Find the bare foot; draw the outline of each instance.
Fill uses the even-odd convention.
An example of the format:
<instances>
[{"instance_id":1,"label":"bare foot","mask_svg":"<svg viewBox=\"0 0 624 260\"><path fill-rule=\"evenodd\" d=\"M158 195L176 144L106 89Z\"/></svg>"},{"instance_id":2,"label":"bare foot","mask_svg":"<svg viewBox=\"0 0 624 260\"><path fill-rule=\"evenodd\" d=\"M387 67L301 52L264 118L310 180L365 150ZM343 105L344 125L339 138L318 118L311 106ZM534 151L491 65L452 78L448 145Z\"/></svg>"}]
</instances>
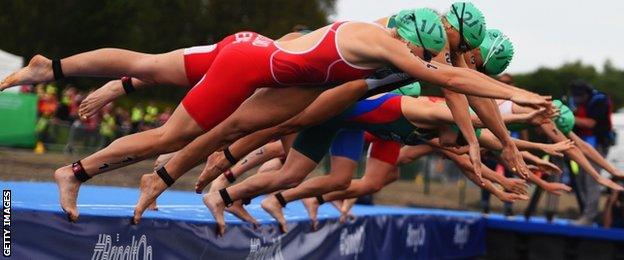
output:
<instances>
[{"instance_id":1,"label":"bare foot","mask_svg":"<svg viewBox=\"0 0 624 260\"><path fill-rule=\"evenodd\" d=\"M332 201L331 204L339 211L341 211L343 206L343 201L341 200L334 200L336 201Z\"/></svg>"},{"instance_id":2,"label":"bare foot","mask_svg":"<svg viewBox=\"0 0 624 260\"><path fill-rule=\"evenodd\" d=\"M241 200L239 200L235 202L229 207L225 208L225 211L231 213L240 219L249 223L253 225L254 229L256 229L260 226L256 219L252 216L250 215L248 211L244 208Z\"/></svg>"},{"instance_id":3,"label":"bare foot","mask_svg":"<svg viewBox=\"0 0 624 260\"><path fill-rule=\"evenodd\" d=\"M157 211L158 209L157 200L154 200L150 205L149 203L148 209L153 211ZM148 180L146 179L148 178L144 178L142 177L140 181L140 186L144 185L143 182Z\"/></svg>"},{"instance_id":4,"label":"bare foot","mask_svg":"<svg viewBox=\"0 0 624 260\"><path fill-rule=\"evenodd\" d=\"M77 198L79 189L81 182L75 178L72 170L70 165L59 168L55 171L54 176L55 181L57 184L59 190L61 209L67 214L68 220L72 222L76 222L79 216L77 205Z\"/></svg>"},{"instance_id":5,"label":"bare foot","mask_svg":"<svg viewBox=\"0 0 624 260\"><path fill-rule=\"evenodd\" d=\"M158 211L158 209L157 200L154 200L148 207L148 209L154 211Z\"/></svg>"},{"instance_id":6,"label":"bare foot","mask_svg":"<svg viewBox=\"0 0 624 260\"><path fill-rule=\"evenodd\" d=\"M195 188L196 193L200 194L207 185L215 179L221 174L230 166L222 152L216 152L209 156L206 165L202 171L196 183Z\"/></svg>"},{"instance_id":7,"label":"bare foot","mask_svg":"<svg viewBox=\"0 0 624 260\"><path fill-rule=\"evenodd\" d=\"M217 224L216 228L216 232L218 236L223 236L226 226L225 227L224 215L225 205L218 192L211 192L203 195L203 201L206 206L210 211L214 218Z\"/></svg>"},{"instance_id":8,"label":"bare foot","mask_svg":"<svg viewBox=\"0 0 624 260\"><path fill-rule=\"evenodd\" d=\"M29 84L33 84L46 82L53 81L52 61L41 55L37 55L32 58L27 66L14 73L10 75L0 82L0 91L13 86Z\"/></svg>"},{"instance_id":9,"label":"bare foot","mask_svg":"<svg viewBox=\"0 0 624 260\"><path fill-rule=\"evenodd\" d=\"M163 154L159 155L156 160L155 160L153 165L154 167L154 171L155 171L164 166L168 161L174 157L177 152L171 152L173 153Z\"/></svg>"},{"instance_id":10,"label":"bare foot","mask_svg":"<svg viewBox=\"0 0 624 260\"><path fill-rule=\"evenodd\" d=\"M282 209L282 207L279 202L275 197L276 196L269 196L263 200L260 206L278 221L280 230L283 234L287 232L286 223Z\"/></svg>"},{"instance_id":11,"label":"bare foot","mask_svg":"<svg viewBox=\"0 0 624 260\"><path fill-rule=\"evenodd\" d=\"M306 198L302 200L302 202L308 213L311 221L312 226L312 230L315 231L318 229L318 222L317 217L318 209L320 205L317 199L315 198Z\"/></svg>"},{"instance_id":12,"label":"bare foot","mask_svg":"<svg viewBox=\"0 0 624 260\"><path fill-rule=\"evenodd\" d=\"M342 204L342 206L340 210L341 213L340 222L344 224L347 220L351 220L355 219L355 216L350 213L351 208L354 206L357 199L345 199Z\"/></svg>"},{"instance_id":13,"label":"bare foot","mask_svg":"<svg viewBox=\"0 0 624 260\"><path fill-rule=\"evenodd\" d=\"M111 81L96 90L92 93L87 96L80 104L78 113L81 118L88 118L94 115L103 107L115 99L118 95L112 89L113 86L117 84L121 84L119 80L114 80L116 81Z\"/></svg>"},{"instance_id":14,"label":"bare foot","mask_svg":"<svg viewBox=\"0 0 624 260\"><path fill-rule=\"evenodd\" d=\"M166 190L167 186L161 179L159 176L154 173L145 174L141 177L140 186L140 196L134 210L134 215L132 220L132 224L138 224L144 211L153 203L160 194Z\"/></svg>"}]
</instances>

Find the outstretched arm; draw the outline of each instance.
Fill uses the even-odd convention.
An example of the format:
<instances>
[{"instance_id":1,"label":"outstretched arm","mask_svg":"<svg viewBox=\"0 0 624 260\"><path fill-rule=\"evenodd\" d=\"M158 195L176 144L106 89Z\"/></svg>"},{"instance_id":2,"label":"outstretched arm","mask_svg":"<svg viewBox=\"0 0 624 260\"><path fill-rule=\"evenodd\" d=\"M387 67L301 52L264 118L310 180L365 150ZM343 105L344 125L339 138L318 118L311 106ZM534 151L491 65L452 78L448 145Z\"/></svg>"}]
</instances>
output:
<instances>
[{"instance_id":1,"label":"outstretched arm","mask_svg":"<svg viewBox=\"0 0 624 260\"><path fill-rule=\"evenodd\" d=\"M486 179L481 182L473 172L469 161L464 156L462 161L462 157L446 150L438 150L461 167L462 173L476 184L490 192L501 200L507 202L511 202L517 200L525 200L529 198L526 195L526 187L523 181L515 182L517 181L509 181L501 179L493 172L486 167L483 167L484 171L483 172ZM490 179L500 181L499 183L514 193L510 193L497 189L490 181Z\"/></svg>"},{"instance_id":2,"label":"outstretched arm","mask_svg":"<svg viewBox=\"0 0 624 260\"><path fill-rule=\"evenodd\" d=\"M575 145L572 148L564 151L563 153L571 159L575 161L582 168L595 179L598 183L602 185L618 191L624 190L624 188L611 180L603 177L596 171L588 160L579 149ZM540 125L548 137L554 141L562 141L567 139L554 125L553 123Z\"/></svg>"},{"instance_id":3,"label":"outstretched arm","mask_svg":"<svg viewBox=\"0 0 624 260\"><path fill-rule=\"evenodd\" d=\"M431 153L434 151L433 147L429 145L422 144L422 145L409 146L405 146L401 148L398 159L397 160L397 165L402 165L410 163L416 160L421 157Z\"/></svg>"},{"instance_id":4,"label":"outstretched arm","mask_svg":"<svg viewBox=\"0 0 624 260\"><path fill-rule=\"evenodd\" d=\"M474 173L481 179L481 168L480 147L473 127L471 122L471 118L469 110L469 103L467 97L464 95L445 88L443 88L442 91L446 99L446 102L452 116L452 120L458 127L468 144L470 159L472 163ZM451 54L447 43L444 50L435 57L434 61L452 66L453 65L448 58Z\"/></svg>"},{"instance_id":5,"label":"outstretched arm","mask_svg":"<svg viewBox=\"0 0 624 260\"><path fill-rule=\"evenodd\" d=\"M548 144L538 143L516 139L512 138L512 141L516 144L519 149L524 150L539 150L552 155L559 156L563 156L560 152L572 148L572 143L568 140L564 140L558 143L552 144ZM496 139L492 133L484 128L479 139L483 146L491 150L501 150L503 146L498 139Z\"/></svg>"},{"instance_id":6,"label":"outstretched arm","mask_svg":"<svg viewBox=\"0 0 624 260\"><path fill-rule=\"evenodd\" d=\"M548 106L548 97L542 97L536 94L515 89L501 82L489 79L480 73L466 68L458 68L435 62L427 62L413 55L407 47L402 43L386 35L382 38L376 39L379 44L378 48L372 48L372 52L378 52L379 57L383 57L384 60L409 74L411 76L451 90L459 93L476 96L509 100L522 104L533 105Z\"/></svg>"},{"instance_id":7,"label":"outstretched arm","mask_svg":"<svg viewBox=\"0 0 624 260\"><path fill-rule=\"evenodd\" d=\"M521 153L525 159L529 161L540 170L544 172L551 173L553 172L561 175L562 171L560 168L553 164L534 155L527 151L522 151Z\"/></svg>"},{"instance_id":8,"label":"outstretched arm","mask_svg":"<svg viewBox=\"0 0 624 260\"><path fill-rule=\"evenodd\" d=\"M459 93L476 96L509 100L522 104L548 106L547 98L529 92L513 89L509 86L501 82L486 79L481 73L465 68L458 68L435 62L427 62L413 55L405 45L399 41L385 36L387 39L379 39L381 46L381 50L380 54L386 61L415 78L423 80Z\"/></svg>"},{"instance_id":9,"label":"outstretched arm","mask_svg":"<svg viewBox=\"0 0 624 260\"><path fill-rule=\"evenodd\" d=\"M470 118L468 103L466 96L444 89L443 91L445 95L447 102L449 108L457 125L468 144L469 150L469 155L474 168L474 172L479 179L481 179L481 166L480 147L473 127Z\"/></svg>"},{"instance_id":10,"label":"outstretched arm","mask_svg":"<svg viewBox=\"0 0 624 260\"><path fill-rule=\"evenodd\" d=\"M570 132L568 136L588 159L589 159L596 164L610 173L614 176L619 177L624 177L624 174L607 161L603 156L590 145L574 133Z\"/></svg>"}]
</instances>

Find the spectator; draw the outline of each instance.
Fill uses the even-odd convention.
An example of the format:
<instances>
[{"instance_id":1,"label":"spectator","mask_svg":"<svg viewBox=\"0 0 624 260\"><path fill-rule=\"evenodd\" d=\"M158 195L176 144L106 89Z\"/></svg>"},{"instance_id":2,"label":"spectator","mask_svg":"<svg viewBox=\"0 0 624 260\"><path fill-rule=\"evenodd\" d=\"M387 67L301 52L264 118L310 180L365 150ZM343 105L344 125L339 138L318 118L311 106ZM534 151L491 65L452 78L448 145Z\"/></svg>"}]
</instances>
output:
<instances>
[{"instance_id":1,"label":"spectator","mask_svg":"<svg viewBox=\"0 0 624 260\"><path fill-rule=\"evenodd\" d=\"M157 127L157 122L159 110L152 101L148 105L145 110L144 123L144 128L143 130L151 129L152 128Z\"/></svg>"},{"instance_id":2,"label":"spectator","mask_svg":"<svg viewBox=\"0 0 624 260\"><path fill-rule=\"evenodd\" d=\"M51 140L51 135L49 134L50 124L54 117L58 108L58 103L56 95L57 91L55 86L52 84L45 86L41 84L37 86L37 93L39 97L38 104L38 112L39 116L38 120L36 124L36 131L38 138L38 142L49 143Z\"/></svg>"},{"instance_id":3,"label":"spectator","mask_svg":"<svg viewBox=\"0 0 624 260\"><path fill-rule=\"evenodd\" d=\"M135 133L138 132L143 122L145 112L144 111L141 104L139 103L138 103L132 108L131 113L131 120L132 128L131 133Z\"/></svg>"},{"instance_id":4,"label":"spectator","mask_svg":"<svg viewBox=\"0 0 624 260\"><path fill-rule=\"evenodd\" d=\"M595 89L587 82L581 80L577 80L570 83L569 88L572 98L570 100L570 107L574 110L575 120L574 132L584 140L590 144L606 158L608 153L609 148L612 144L614 137L611 121L612 105L609 97L604 93L600 92ZM601 192L599 184L588 174L584 170L580 170L576 177L577 189L580 197L581 215L575 222L575 224L582 225L591 225L594 221L598 214L599 201Z\"/></svg>"},{"instance_id":5,"label":"spectator","mask_svg":"<svg viewBox=\"0 0 624 260\"><path fill-rule=\"evenodd\" d=\"M100 135L100 140L99 149L105 147L109 144L115 139L116 135L116 131L117 125L115 116L113 113L113 103L109 103L102 108L102 119L100 125L99 131Z\"/></svg>"},{"instance_id":6,"label":"spectator","mask_svg":"<svg viewBox=\"0 0 624 260\"><path fill-rule=\"evenodd\" d=\"M164 125L165 122L168 121L172 114L172 108L170 107L166 107L164 112L159 116L159 125Z\"/></svg>"},{"instance_id":7,"label":"spectator","mask_svg":"<svg viewBox=\"0 0 624 260\"><path fill-rule=\"evenodd\" d=\"M132 125L128 111L120 107L116 107L115 110L115 121L117 125L116 129L117 129L116 137L117 136L123 136L131 133L132 127Z\"/></svg>"},{"instance_id":8,"label":"spectator","mask_svg":"<svg viewBox=\"0 0 624 260\"><path fill-rule=\"evenodd\" d=\"M59 109L58 109L56 117L61 120L70 122L74 120L71 117L71 112L77 92L76 88L70 85L68 85L64 90L62 94L61 101L59 105Z\"/></svg>"},{"instance_id":9,"label":"spectator","mask_svg":"<svg viewBox=\"0 0 624 260\"><path fill-rule=\"evenodd\" d=\"M608 198L605 204L605 210L603 216L603 224L605 228L613 228L611 227L620 228L624 228L624 194L623 192L611 190ZM622 184L624 180L620 178L619 183Z\"/></svg>"}]
</instances>

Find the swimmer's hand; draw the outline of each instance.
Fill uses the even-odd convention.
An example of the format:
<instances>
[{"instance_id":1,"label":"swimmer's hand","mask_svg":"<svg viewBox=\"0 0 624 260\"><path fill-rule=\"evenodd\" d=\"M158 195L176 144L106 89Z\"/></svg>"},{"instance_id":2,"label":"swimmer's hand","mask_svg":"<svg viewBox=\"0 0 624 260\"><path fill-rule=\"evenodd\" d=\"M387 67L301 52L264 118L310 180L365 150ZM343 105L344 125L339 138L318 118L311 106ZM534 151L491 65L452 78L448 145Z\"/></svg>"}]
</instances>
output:
<instances>
[{"instance_id":1,"label":"swimmer's hand","mask_svg":"<svg viewBox=\"0 0 624 260\"><path fill-rule=\"evenodd\" d=\"M546 192L559 196L566 192L566 193L571 191L571 187L568 186L564 184L555 182L549 182L542 186Z\"/></svg>"},{"instance_id":2,"label":"swimmer's hand","mask_svg":"<svg viewBox=\"0 0 624 260\"><path fill-rule=\"evenodd\" d=\"M510 144L504 145L500 155L501 162L510 170L515 174L519 175L521 178L526 179L528 178L530 172L517 148L513 143L508 143Z\"/></svg>"},{"instance_id":3,"label":"swimmer's hand","mask_svg":"<svg viewBox=\"0 0 624 260\"><path fill-rule=\"evenodd\" d=\"M514 178L505 178L501 185L505 190L510 192L513 193L521 195L527 195L528 193L528 186L525 180Z\"/></svg>"},{"instance_id":4,"label":"swimmer's hand","mask_svg":"<svg viewBox=\"0 0 624 260\"><path fill-rule=\"evenodd\" d=\"M519 194L500 191L495 194L495 196L499 199L504 202L513 202L519 200L527 200L530 198L526 195L523 195Z\"/></svg>"},{"instance_id":5,"label":"swimmer's hand","mask_svg":"<svg viewBox=\"0 0 624 260\"><path fill-rule=\"evenodd\" d=\"M606 187L607 187L616 191L624 191L624 188L616 183L614 182L610 179L603 177L598 177L597 180L598 183Z\"/></svg>"},{"instance_id":6,"label":"swimmer's hand","mask_svg":"<svg viewBox=\"0 0 624 260\"><path fill-rule=\"evenodd\" d=\"M533 172L538 171L549 174L553 173L557 174L561 174L562 170L554 164L544 160L539 160L541 161L534 161L535 165L529 165L529 169L533 171Z\"/></svg>"},{"instance_id":7,"label":"swimmer's hand","mask_svg":"<svg viewBox=\"0 0 624 260\"><path fill-rule=\"evenodd\" d=\"M551 107L551 103L552 97L550 96L542 96L526 91L528 92L522 92L515 94L511 97L511 101L518 104L530 106L536 108L542 107L546 108L550 108Z\"/></svg>"},{"instance_id":8,"label":"swimmer's hand","mask_svg":"<svg viewBox=\"0 0 624 260\"><path fill-rule=\"evenodd\" d=\"M470 144L469 145L469 152L468 150L469 157L473 167L473 170L479 181L480 186L484 186L484 183L481 170L481 152L480 147L478 143L472 143Z\"/></svg>"},{"instance_id":9,"label":"swimmer's hand","mask_svg":"<svg viewBox=\"0 0 624 260\"><path fill-rule=\"evenodd\" d=\"M562 151L565 151L572 148L574 146L574 142L572 140L566 139L566 140L553 144L540 144L540 150L550 155L561 157L563 157Z\"/></svg>"},{"instance_id":10,"label":"swimmer's hand","mask_svg":"<svg viewBox=\"0 0 624 260\"><path fill-rule=\"evenodd\" d=\"M537 126L548 123L554 118L559 115L559 111L555 109L555 110L551 109L547 109L543 107L540 107L540 108L530 113L524 114L525 115L525 119L529 124Z\"/></svg>"}]
</instances>

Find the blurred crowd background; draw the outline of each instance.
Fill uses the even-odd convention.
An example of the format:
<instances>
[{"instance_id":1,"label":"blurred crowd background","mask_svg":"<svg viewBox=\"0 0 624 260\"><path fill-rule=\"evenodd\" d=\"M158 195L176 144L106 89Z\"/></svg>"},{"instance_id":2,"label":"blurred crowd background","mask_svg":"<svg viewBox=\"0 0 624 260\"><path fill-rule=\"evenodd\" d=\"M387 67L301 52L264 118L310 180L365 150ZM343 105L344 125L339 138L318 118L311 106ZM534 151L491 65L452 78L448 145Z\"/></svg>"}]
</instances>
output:
<instances>
[{"instance_id":1,"label":"blurred crowd background","mask_svg":"<svg viewBox=\"0 0 624 260\"><path fill-rule=\"evenodd\" d=\"M171 106L159 107L152 101L145 103L136 103L129 107L124 107L110 103L102 108L96 115L88 118L79 118L78 111L80 104L91 91L82 91L72 85L66 85L60 88L54 83L20 86L20 94L34 94L37 98L37 120L35 126L35 130L37 141L35 149L37 153L42 153L47 150L56 151L62 151L66 153L82 153L91 152L106 146L118 137L157 127L165 123L170 117L173 110Z\"/></svg>"}]
</instances>

